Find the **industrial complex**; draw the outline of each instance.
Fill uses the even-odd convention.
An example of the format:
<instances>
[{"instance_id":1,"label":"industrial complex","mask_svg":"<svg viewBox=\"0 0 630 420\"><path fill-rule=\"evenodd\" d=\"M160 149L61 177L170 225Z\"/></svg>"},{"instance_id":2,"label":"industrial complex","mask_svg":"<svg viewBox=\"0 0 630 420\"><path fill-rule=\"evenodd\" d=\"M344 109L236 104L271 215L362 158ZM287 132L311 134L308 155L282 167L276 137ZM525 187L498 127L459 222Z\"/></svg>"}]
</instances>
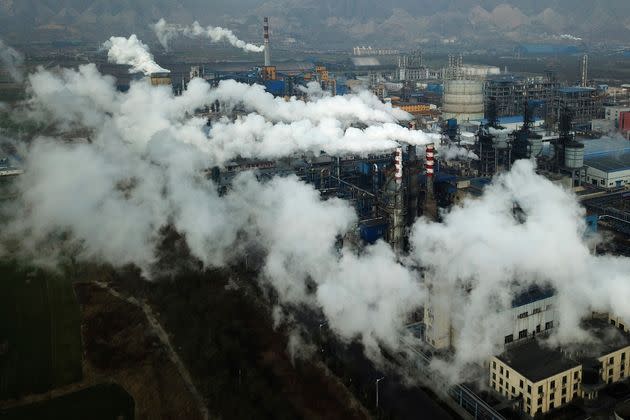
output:
<instances>
[{"instance_id":1,"label":"industrial complex","mask_svg":"<svg viewBox=\"0 0 630 420\"><path fill-rule=\"evenodd\" d=\"M298 98L308 101L310 92L332 96L369 89L383 102L410 113L411 119L400 124L411 130L422 130L431 134L434 141L423 145L402 144L393 150L375 154L333 156L327 154L297 153L275 161L239 157L221 166L207 168L206 174L222 193L229 190L237 174L253 170L259 179L292 174L315 188L324 199L336 197L352 203L358 217L356 228L339 241L361 248L380 241L387 242L399 256L410 250L410 228L420 217L440 223L442 210L481 195L494 176L510 170L518 159L535 160L538 173L575 194L583 205L590 234L603 229L615 235L630 235L630 88L619 87L612 96L609 87L590 80L588 55L575 53L577 83L560 82L552 68L542 74L514 74L495 66L465 65L463 55L451 54L441 68L427 66L421 50L403 51L393 48L354 47L346 68L315 61L309 69L293 69L274 64L272 52L273 19L265 17L262 23L264 51L261 64L245 71L218 71L203 63L194 64L188 74L154 73L147 78L156 89L171 86L176 93L183 93L192 79L202 78L215 87L224 79L259 85L276 98ZM560 324L559 304L553 287L531 287L513 299L511 307L499 316L506 321L493 332L505 343L502 351L484 363L474 382L456 385L432 371L432 359L447 360L461 333L453 323L451 309L430 295L427 304L408 323L408 329L417 340L404 340L404 347L417 359L395 356L399 363L410 364L449 397L449 402L460 415L483 419L530 418L557 413L571 404L579 406L583 415L596 405L603 388L627 380L630 367L630 322L613 313L593 313L583 326L602 342L592 346L560 347L548 339ZM243 117L246 111L217 102L195 113L205 120L209 132L218 122ZM9 155L0 161L0 175L5 199L12 197L4 185L22 174L18 159Z\"/></svg>"}]
</instances>

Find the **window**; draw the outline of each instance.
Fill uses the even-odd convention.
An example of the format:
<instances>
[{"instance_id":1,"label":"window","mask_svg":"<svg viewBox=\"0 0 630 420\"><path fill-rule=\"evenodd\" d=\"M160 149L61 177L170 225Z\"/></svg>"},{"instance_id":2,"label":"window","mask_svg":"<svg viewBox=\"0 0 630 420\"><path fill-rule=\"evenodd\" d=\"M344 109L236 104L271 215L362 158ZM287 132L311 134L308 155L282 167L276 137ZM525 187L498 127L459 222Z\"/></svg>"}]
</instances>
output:
<instances>
[{"instance_id":1,"label":"window","mask_svg":"<svg viewBox=\"0 0 630 420\"><path fill-rule=\"evenodd\" d=\"M543 393L543 387L541 384L538 388L538 393L541 394Z\"/></svg>"},{"instance_id":2,"label":"window","mask_svg":"<svg viewBox=\"0 0 630 420\"><path fill-rule=\"evenodd\" d=\"M505 337L505 344L511 343L513 340L513 335L511 334L506 336Z\"/></svg>"},{"instance_id":3,"label":"window","mask_svg":"<svg viewBox=\"0 0 630 420\"><path fill-rule=\"evenodd\" d=\"M537 401L537 405L540 406L541 406L543 401L542 398L539 398Z\"/></svg>"},{"instance_id":4,"label":"window","mask_svg":"<svg viewBox=\"0 0 630 420\"><path fill-rule=\"evenodd\" d=\"M563 388L562 391L562 395L566 395L566 388Z\"/></svg>"},{"instance_id":5,"label":"window","mask_svg":"<svg viewBox=\"0 0 630 420\"><path fill-rule=\"evenodd\" d=\"M610 322L613 326L617 324L616 323L614 319L611 319Z\"/></svg>"},{"instance_id":6,"label":"window","mask_svg":"<svg viewBox=\"0 0 630 420\"><path fill-rule=\"evenodd\" d=\"M550 389L554 389L555 387L555 380L552 380L550 383Z\"/></svg>"},{"instance_id":7,"label":"window","mask_svg":"<svg viewBox=\"0 0 630 420\"><path fill-rule=\"evenodd\" d=\"M496 373L492 373L492 379L495 380L496 378Z\"/></svg>"},{"instance_id":8,"label":"window","mask_svg":"<svg viewBox=\"0 0 630 420\"><path fill-rule=\"evenodd\" d=\"M554 407L554 402L550 402L549 407L549 408L551 411Z\"/></svg>"},{"instance_id":9,"label":"window","mask_svg":"<svg viewBox=\"0 0 630 420\"><path fill-rule=\"evenodd\" d=\"M613 368L610 368L608 371L608 375L611 376L613 375Z\"/></svg>"},{"instance_id":10,"label":"window","mask_svg":"<svg viewBox=\"0 0 630 420\"><path fill-rule=\"evenodd\" d=\"M620 366L620 370L623 371L624 371L625 367L625 362L624 364L622 360L622 364Z\"/></svg>"},{"instance_id":11,"label":"window","mask_svg":"<svg viewBox=\"0 0 630 420\"><path fill-rule=\"evenodd\" d=\"M526 310L526 312L519 314L518 317L520 319L526 318L528 316L528 312Z\"/></svg>"},{"instance_id":12,"label":"window","mask_svg":"<svg viewBox=\"0 0 630 420\"><path fill-rule=\"evenodd\" d=\"M577 390L578 386L577 382L576 384L575 382L573 385L573 390Z\"/></svg>"},{"instance_id":13,"label":"window","mask_svg":"<svg viewBox=\"0 0 630 420\"><path fill-rule=\"evenodd\" d=\"M540 324L536 326L536 331L538 334L541 330L541 326Z\"/></svg>"},{"instance_id":14,"label":"window","mask_svg":"<svg viewBox=\"0 0 630 420\"><path fill-rule=\"evenodd\" d=\"M577 396L577 391L573 392L573 398L576 398Z\"/></svg>"},{"instance_id":15,"label":"window","mask_svg":"<svg viewBox=\"0 0 630 420\"><path fill-rule=\"evenodd\" d=\"M511 390L512 388L512 394L516 394L516 391L514 386L512 386Z\"/></svg>"},{"instance_id":16,"label":"window","mask_svg":"<svg viewBox=\"0 0 630 420\"><path fill-rule=\"evenodd\" d=\"M503 379L501 378L499 378L499 384L502 385L503 385Z\"/></svg>"},{"instance_id":17,"label":"window","mask_svg":"<svg viewBox=\"0 0 630 420\"><path fill-rule=\"evenodd\" d=\"M566 384L567 382L567 376L563 376L562 379L562 384Z\"/></svg>"},{"instance_id":18,"label":"window","mask_svg":"<svg viewBox=\"0 0 630 420\"><path fill-rule=\"evenodd\" d=\"M519 382L519 386L522 390L523 386L524 388L524 384L523 380L520 380Z\"/></svg>"},{"instance_id":19,"label":"window","mask_svg":"<svg viewBox=\"0 0 630 420\"><path fill-rule=\"evenodd\" d=\"M551 393L550 395L550 399L551 401L555 400L555 393Z\"/></svg>"},{"instance_id":20,"label":"window","mask_svg":"<svg viewBox=\"0 0 630 420\"><path fill-rule=\"evenodd\" d=\"M497 388L496 383L495 381L492 381L492 388L496 389Z\"/></svg>"},{"instance_id":21,"label":"window","mask_svg":"<svg viewBox=\"0 0 630 420\"><path fill-rule=\"evenodd\" d=\"M527 336L527 329L519 331L519 339L526 338Z\"/></svg>"},{"instance_id":22,"label":"window","mask_svg":"<svg viewBox=\"0 0 630 420\"><path fill-rule=\"evenodd\" d=\"M614 362L614 357L610 357L609 360L609 364L613 364Z\"/></svg>"},{"instance_id":23,"label":"window","mask_svg":"<svg viewBox=\"0 0 630 420\"><path fill-rule=\"evenodd\" d=\"M528 396L526 399L526 403L527 405L531 405L531 400Z\"/></svg>"},{"instance_id":24,"label":"window","mask_svg":"<svg viewBox=\"0 0 630 420\"><path fill-rule=\"evenodd\" d=\"M624 324L620 323L619 324L619 329L624 330L625 328Z\"/></svg>"},{"instance_id":25,"label":"window","mask_svg":"<svg viewBox=\"0 0 630 420\"><path fill-rule=\"evenodd\" d=\"M493 361L492 366L493 370L497 369L496 368L496 363L497 362Z\"/></svg>"},{"instance_id":26,"label":"window","mask_svg":"<svg viewBox=\"0 0 630 420\"><path fill-rule=\"evenodd\" d=\"M624 352L622 353L621 354L621 360L624 361L626 357L626 353Z\"/></svg>"},{"instance_id":27,"label":"window","mask_svg":"<svg viewBox=\"0 0 630 420\"><path fill-rule=\"evenodd\" d=\"M534 308L532 312L534 314L539 313L541 312L541 308Z\"/></svg>"},{"instance_id":28,"label":"window","mask_svg":"<svg viewBox=\"0 0 630 420\"><path fill-rule=\"evenodd\" d=\"M625 374L622 370L620 373L620 378L622 378L626 375Z\"/></svg>"},{"instance_id":29,"label":"window","mask_svg":"<svg viewBox=\"0 0 630 420\"><path fill-rule=\"evenodd\" d=\"M566 402L566 398L564 397L562 397L561 402L561 404L565 404Z\"/></svg>"},{"instance_id":30,"label":"window","mask_svg":"<svg viewBox=\"0 0 630 420\"><path fill-rule=\"evenodd\" d=\"M528 394L531 394L531 385L529 385L528 384L527 389Z\"/></svg>"},{"instance_id":31,"label":"window","mask_svg":"<svg viewBox=\"0 0 630 420\"><path fill-rule=\"evenodd\" d=\"M500 366L500 374L503 374L503 368L504 367Z\"/></svg>"},{"instance_id":32,"label":"window","mask_svg":"<svg viewBox=\"0 0 630 420\"><path fill-rule=\"evenodd\" d=\"M578 379L578 371L575 371L573 377L574 379Z\"/></svg>"},{"instance_id":33,"label":"window","mask_svg":"<svg viewBox=\"0 0 630 420\"><path fill-rule=\"evenodd\" d=\"M506 369L506 378L509 378L509 370Z\"/></svg>"},{"instance_id":34,"label":"window","mask_svg":"<svg viewBox=\"0 0 630 420\"><path fill-rule=\"evenodd\" d=\"M547 330L553 328L553 321L550 321L545 323L545 329Z\"/></svg>"}]
</instances>

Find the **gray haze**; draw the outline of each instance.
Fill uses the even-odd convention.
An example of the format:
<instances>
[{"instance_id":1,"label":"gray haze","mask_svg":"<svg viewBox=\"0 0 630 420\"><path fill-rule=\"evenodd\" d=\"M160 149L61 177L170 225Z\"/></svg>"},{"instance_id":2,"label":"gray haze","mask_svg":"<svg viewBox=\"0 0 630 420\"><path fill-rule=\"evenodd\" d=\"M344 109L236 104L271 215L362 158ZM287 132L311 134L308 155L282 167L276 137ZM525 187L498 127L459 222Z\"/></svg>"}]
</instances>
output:
<instances>
[{"instance_id":1,"label":"gray haze","mask_svg":"<svg viewBox=\"0 0 630 420\"><path fill-rule=\"evenodd\" d=\"M529 0L525 1L467 0L438 1L416 0L394 0L386 2L378 0L233 0L227 1L184 0L0 0L0 35L12 41L61 39L102 41L103 34L127 35L137 33L149 42L151 30L149 26L162 18L177 24L187 25L196 20L202 25L224 26L248 42L259 42L261 37L261 16L272 16L273 34L277 39L293 42L297 46L304 45L329 47L366 43L407 47L453 37L475 44L490 40L505 43L524 41L559 41L562 35L570 35L564 42L581 42L570 37L581 38L586 42L615 41L628 42L630 38L630 2L626 0Z\"/></svg>"}]
</instances>

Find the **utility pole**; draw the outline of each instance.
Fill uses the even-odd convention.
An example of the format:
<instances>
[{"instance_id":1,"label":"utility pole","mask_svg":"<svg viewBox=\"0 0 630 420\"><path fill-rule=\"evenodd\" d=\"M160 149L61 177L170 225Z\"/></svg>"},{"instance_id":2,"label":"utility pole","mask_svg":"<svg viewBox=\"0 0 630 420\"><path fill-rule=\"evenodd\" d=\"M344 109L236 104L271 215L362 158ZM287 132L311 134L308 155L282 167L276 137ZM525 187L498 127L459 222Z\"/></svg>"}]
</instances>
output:
<instances>
[{"instance_id":1,"label":"utility pole","mask_svg":"<svg viewBox=\"0 0 630 420\"><path fill-rule=\"evenodd\" d=\"M379 404L379 382L385 378L385 376L382 377L376 380L376 407L378 410Z\"/></svg>"}]
</instances>

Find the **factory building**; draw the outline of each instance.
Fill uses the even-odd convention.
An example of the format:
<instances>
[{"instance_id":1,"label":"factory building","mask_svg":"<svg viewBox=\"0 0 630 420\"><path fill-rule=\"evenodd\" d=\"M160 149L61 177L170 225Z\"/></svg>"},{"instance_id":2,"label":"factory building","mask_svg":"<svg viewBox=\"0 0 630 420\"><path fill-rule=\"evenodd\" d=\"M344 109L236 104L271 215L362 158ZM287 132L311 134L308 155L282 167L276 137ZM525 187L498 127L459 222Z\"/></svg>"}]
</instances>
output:
<instances>
[{"instance_id":1,"label":"factory building","mask_svg":"<svg viewBox=\"0 0 630 420\"><path fill-rule=\"evenodd\" d=\"M559 114L563 108L572 111L572 128L581 131L589 131L592 120L602 118L604 113L601 99L596 89L588 87L579 87L566 87L558 89L554 108L556 113Z\"/></svg>"},{"instance_id":2,"label":"factory building","mask_svg":"<svg viewBox=\"0 0 630 420\"><path fill-rule=\"evenodd\" d=\"M547 113L551 112L553 101L558 84L552 74L545 77L540 77L524 78L511 74L502 74L488 77L485 83L484 92L484 103L487 110L490 101L495 101L497 116L502 117L521 115L524 111L524 104L526 101L538 104L540 109L538 116L542 117L546 117Z\"/></svg>"},{"instance_id":3,"label":"factory building","mask_svg":"<svg viewBox=\"0 0 630 420\"><path fill-rule=\"evenodd\" d=\"M577 398L592 400L597 398L600 390L609 384L625 380L628 374L630 353L630 335L623 329L608 322L608 318L597 315L585 321L583 327L597 338L598 343L591 345L585 344L555 348L536 339L530 339L508 347L506 351L490 360L489 367L489 387L505 398L518 402L522 411L531 417L542 414L563 406Z\"/></svg>"},{"instance_id":4,"label":"factory building","mask_svg":"<svg viewBox=\"0 0 630 420\"><path fill-rule=\"evenodd\" d=\"M544 290L537 288L532 288L514 297L510 308L500 314L501 318L506 321L497 326L496 335L503 338L503 342L507 346L512 345L517 342L533 338L537 335L548 333L559 324L559 313L556 307L557 299L552 290ZM444 350L454 347L460 332L452 324L451 313L452 309L448 302L433 299L425 308L425 341L436 350ZM436 297L445 293L434 293Z\"/></svg>"},{"instance_id":5,"label":"factory building","mask_svg":"<svg viewBox=\"0 0 630 420\"><path fill-rule=\"evenodd\" d=\"M171 86L172 84L171 73L169 72L155 72L157 73L152 73L150 76L150 81L151 85L156 86Z\"/></svg>"},{"instance_id":6,"label":"factory building","mask_svg":"<svg viewBox=\"0 0 630 420\"><path fill-rule=\"evenodd\" d=\"M593 154L585 157L584 162L587 168L587 177L586 182L599 187L609 189L623 187L630 184L630 150L623 152L606 152Z\"/></svg>"}]
</instances>

